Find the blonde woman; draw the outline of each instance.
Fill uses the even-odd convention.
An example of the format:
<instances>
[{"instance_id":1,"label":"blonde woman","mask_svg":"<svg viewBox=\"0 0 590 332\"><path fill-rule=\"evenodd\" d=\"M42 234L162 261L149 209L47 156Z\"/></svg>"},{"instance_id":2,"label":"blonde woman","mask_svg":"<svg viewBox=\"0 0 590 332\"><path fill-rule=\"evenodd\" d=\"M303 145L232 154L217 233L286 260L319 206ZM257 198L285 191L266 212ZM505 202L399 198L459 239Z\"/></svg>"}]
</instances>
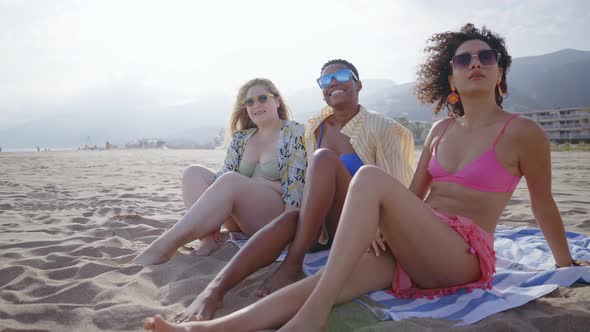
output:
<instances>
[{"instance_id":1,"label":"blonde woman","mask_svg":"<svg viewBox=\"0 0 590 332\"><path fill-rule=\"evenodd\" d=\"M305 127L290 120L289 110L276 86L268 79L257 78L249 81L240 88L230 120L231 139L223 167L219 172L215 173L204 166L192 165L184 172L182 187L183 198L188 211L177 223L152 243L131 262L143 265L154 265L164 263L173 257L179 247L198 238L202 245L196 250L199 255L207 255L214 251L219 245L216 240L216 235L222 225L234 231L241 231L250 237L272 220L286 211L294 210L300 206L307 163L304 142Z\"/></svg>"}]
</instances>

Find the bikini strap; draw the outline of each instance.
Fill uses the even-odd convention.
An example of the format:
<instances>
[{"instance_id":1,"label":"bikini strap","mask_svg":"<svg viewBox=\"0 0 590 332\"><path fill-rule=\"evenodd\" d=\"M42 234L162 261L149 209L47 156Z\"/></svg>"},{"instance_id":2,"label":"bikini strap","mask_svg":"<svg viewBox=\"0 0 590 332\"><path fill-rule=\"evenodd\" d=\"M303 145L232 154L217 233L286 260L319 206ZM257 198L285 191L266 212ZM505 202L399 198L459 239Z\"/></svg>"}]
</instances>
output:
<instances>
[{"instance_id":1,"label":"bikini strap","mask_svg":"<svg viewBox=\"0 0 590 332\"><path fill-rule=\"evenodd\" d=\"M519 113L515 113L511 115L504 125L500 132L497 136L493 144L494 149L498 141L504 132L509 123L515 118L515 117L520 115Z\"/></svg>"},{"instance_id":2,"label":"bikini strap","mask_svg":"<svg viewBox=\"0 0 590 332\"><path fill-rule=\"evenodd\" d=\"M438 145L446 131L450 125L453 121L454 119L452 118L448 120L447 123L438 139L437 140L433 149L434 152L438 146Z\"/></svg>"},{"instance_id":3,"label":"bikini strap","mask_svg":"<svg viewBox=\"0 0 590 332\"><path fill-rule=\"evenodd\" d=\"M320 130L319 135L317 148L319 149L321 145L323 135L323 131L325 122L322 122L320 126Z\"/></svg>"}]
</instances>

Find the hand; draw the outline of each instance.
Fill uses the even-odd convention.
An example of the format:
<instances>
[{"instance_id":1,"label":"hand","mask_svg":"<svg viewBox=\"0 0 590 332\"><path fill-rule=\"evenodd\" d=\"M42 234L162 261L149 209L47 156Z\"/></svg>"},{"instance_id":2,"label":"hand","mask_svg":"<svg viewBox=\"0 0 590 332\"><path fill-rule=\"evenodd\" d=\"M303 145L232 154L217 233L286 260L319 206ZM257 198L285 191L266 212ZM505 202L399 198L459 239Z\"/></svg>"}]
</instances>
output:
<instances>
[{"instance_id":1,"label":"hand","mask_svg":"<svg viewBox=\"0 0 590 332\"><path fill-rule=\"evenodd\" d=\"M371 248L376 256L380 256L381 252L385 252L387 249L386 242L379 228L378 227L376 235L375 240L373 240L371 246L367 249L367 253L371 251Z\"/></svg>"}]
</instances>

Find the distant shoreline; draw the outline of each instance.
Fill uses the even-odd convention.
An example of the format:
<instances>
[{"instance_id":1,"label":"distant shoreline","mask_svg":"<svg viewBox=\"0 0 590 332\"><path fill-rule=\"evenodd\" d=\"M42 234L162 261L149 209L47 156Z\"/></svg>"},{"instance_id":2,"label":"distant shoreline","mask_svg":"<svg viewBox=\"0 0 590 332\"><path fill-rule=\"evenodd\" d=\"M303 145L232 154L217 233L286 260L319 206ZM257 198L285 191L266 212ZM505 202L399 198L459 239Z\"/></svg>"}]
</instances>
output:
<instances>
[{"instance_id":1,"label":"distant shoreline","mask_svg":"<svg viewBox=\"0 0 590 332\"><path fill-rule=\"evenodd\" d=\"M159 148L129 148L131 149L124 148L110 149L108 150L104 149L90 150L92 149L69 148L49 148L46 150L42 149L38 152L36 148L2 148L1 153L28 153L37 152L41 153L46 152L84 151L131 151L142 150L146 151L155 150L193 150L197 151L202 150L223 150L223 148L165 148L167 149ZM590 152L590 144L551 144L551 151L567 152L571 151L580 152ZM423 149L423 145L416 145L414 149L420 151Z\"/></svg>"},{"instance_id":2,"label":"distant shoreline","mask_svg":"<svg viewBox=\"0 0 590 332\"><path fill-rule=\"evenodd\" d=\"M2 148L2 151L0 153L29 153L36 152L34 153L53 152L78 151L95 151L93 152L102 151L136 151L141 150L145 151L154 150L214 150L220 150L217 148L165 148L167 149L159 148L128 148L106 149L91 149L69 148L46 148L48 149L43 148L39 151L37 151L37 148Z\"/></svg>"}]
</instances>

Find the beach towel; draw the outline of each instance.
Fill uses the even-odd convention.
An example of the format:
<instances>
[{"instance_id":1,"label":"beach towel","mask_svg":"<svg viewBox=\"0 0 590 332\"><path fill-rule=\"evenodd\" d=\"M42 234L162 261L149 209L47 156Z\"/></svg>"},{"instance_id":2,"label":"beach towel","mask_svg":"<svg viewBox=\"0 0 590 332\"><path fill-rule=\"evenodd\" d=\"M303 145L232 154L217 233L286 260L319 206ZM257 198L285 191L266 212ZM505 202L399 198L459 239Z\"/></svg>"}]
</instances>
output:
<instances>
[{"instance_id":1,"label":"beach towel","mask_svg":"<svg viewBox=\"0 0 590 332\"><path fill-rule=\"evenodd\" d=\"M590 284L590 267L574 267L554 269L554 261L546 241L539 228L515 228L499 225L495 233L494 248L496 252L496 272L494 276L493 288L489 290L475 289L470 293L463 289L454 294L434 299L398 299L386 290L374 292L355 299L373 313L380 320L398 320L415 317L434 318L457 321L457 325L468 325L479 321L495 313L519 306L549 293L561 286L569 286L577 282ZM590 260L590 237L575 232L566 232L567 239L573 259ZM304 262L304 273L309 276L320 270L327 261L328 251L306 254ZM232 241L240 247L244 245L246 240L236 240L232 237ZM285 259L284 252L277 260Z\"/></svg>"}]
</instances>

